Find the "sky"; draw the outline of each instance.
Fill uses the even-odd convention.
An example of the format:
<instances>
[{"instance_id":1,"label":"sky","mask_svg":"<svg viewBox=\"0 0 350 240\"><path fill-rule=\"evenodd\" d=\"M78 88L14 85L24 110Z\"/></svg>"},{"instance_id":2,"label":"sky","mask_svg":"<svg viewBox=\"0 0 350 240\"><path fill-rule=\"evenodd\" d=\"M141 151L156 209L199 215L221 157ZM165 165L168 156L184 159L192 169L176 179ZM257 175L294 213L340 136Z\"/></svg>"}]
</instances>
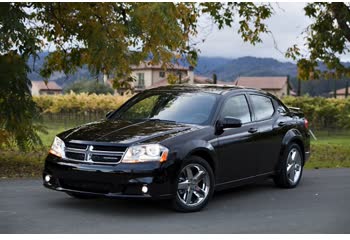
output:
<instances>
[{"instance_id":1,"label":"sky","mask_svg":"<svg viewBox=\"0 0 350 240\"><path fill-rule=\"evenodd\" d=\"M225 28L220 30L214 26L212 22L208 20L208 16L204 16L200 19L198 28L199 32L198 36L193 41L197 43L196 47L200 49L199 56L222 57L232 59L245 56L250 56L266 58L274 58L280 61L284 62L288 61L293 63L292 59L285 58L284 54L287 49L295 44L302 48L304 41L302 33L311 22L313 21L305 15L303 8L305 7L306 3L298 2L280 2L278 3L271 3L275 11L273 15L269 19L265 21L273 36L269 34L262 34L261 37L263 42L259 43L254 46L248 43L245 43L237 32L238 28L238 23L235 23L232 28ZM350 61L350 54L346 56L340 56L341 61ZM49 48L50 51L54 50L54 45ZM205 39L204 43L201 39ZM277 49L275 46L276 42Z\"/></svg>"},{"instance_id":2,"label":"sky","mask_svg":"<svg viewBox=\"0 0 350 240\"><path fill-rule=\"evenodd\" d=\"M293 3L283 3L273 4L275 12L271 18L266 21L269 30L271 30L279 50L276 49L274 45L273 36L265 34L261 35L263 42L254 46L244 42L237 33L238 24L234 24L234 28L227 28L220 30L208 24L207 19L201 19L200 25L201 27L201 31L198 36L199 39L206 38L205 42L197 45L201 51L200 56L211 56L231 58L236 58L244 56L267 57L271 57L283 61L293 61L290 59L286 59L280 51L285 52L289 46L290 47L297 43L301 47L304 41L301 33L311 23L311 19L305 16L303 8L306 4L304 3L297 2ZM342 56L341 59L345 61L350 61L350 56Z\"/></svg>"}]
</instances>

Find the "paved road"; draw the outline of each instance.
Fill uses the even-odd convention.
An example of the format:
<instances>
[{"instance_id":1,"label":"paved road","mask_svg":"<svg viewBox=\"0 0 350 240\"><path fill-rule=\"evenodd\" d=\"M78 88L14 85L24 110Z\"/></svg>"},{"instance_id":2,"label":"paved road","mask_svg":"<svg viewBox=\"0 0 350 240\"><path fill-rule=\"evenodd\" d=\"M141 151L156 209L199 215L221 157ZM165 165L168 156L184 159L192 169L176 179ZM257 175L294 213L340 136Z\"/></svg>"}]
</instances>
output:
<instances>
[{"instance_id":1,"label":"paved road","mask_svg":"<svg viewBox=\"0 0 350 240\"><path fill-rule=\"evenodd\" d=\"M196 213L184 214L172 212L168 207L168 203L164 202L115 200L111 199L80 200L70 198L63 193L51 191L43 188L40 180L0 180L0 233L350 233L350 169L336 169L332 170L319 170L305 171L303 180L298 188L289 190L275 188L271 181L217 193L204 211Z\"/></svg>"}]
</instances>

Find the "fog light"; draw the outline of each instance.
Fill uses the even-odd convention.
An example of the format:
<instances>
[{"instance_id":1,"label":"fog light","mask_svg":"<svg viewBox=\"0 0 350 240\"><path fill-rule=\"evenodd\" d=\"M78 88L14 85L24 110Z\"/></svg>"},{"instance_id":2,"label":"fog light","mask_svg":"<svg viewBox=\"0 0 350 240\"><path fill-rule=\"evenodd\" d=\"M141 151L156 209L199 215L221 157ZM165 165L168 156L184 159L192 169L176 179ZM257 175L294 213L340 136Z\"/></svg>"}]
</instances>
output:
<instances>
[{"instance_id":1,"label":"fog light","mask_svg":"<svg viewBox=\"0 0 350 240\"><path fill-rule=\"evenodd\" d=\"M44 179L45 179L46 182L50 182L51 178L50 175L46 175Z\"/></svg>"},{"instance_id":2,"label":"fog light","mask_svg":"<svg viewBox=\"0 0 350 240\"><path fill-rule=\"evenodd\" d=\"M142 192L145 193L149 192L148 191L148 188L145 184L142 188Z\"/></svg>"}]
</instances>

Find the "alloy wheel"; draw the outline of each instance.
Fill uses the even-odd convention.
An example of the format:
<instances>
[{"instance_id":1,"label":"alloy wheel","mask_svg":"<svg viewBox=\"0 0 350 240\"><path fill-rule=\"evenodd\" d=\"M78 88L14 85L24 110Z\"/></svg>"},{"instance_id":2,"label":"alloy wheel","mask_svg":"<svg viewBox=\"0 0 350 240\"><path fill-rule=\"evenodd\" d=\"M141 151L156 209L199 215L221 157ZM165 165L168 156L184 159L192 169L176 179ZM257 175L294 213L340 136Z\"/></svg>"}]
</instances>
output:
<instances>
[{"instance_id":1,"label":"alloy wheel","mask_svg":"<svg viewBox=\"0 0 350 240\"><path fill-rule=\"evenodd\" d=\"M208 173L206 169L202 165L198 164L190 164L183 168L179 176L178 183L178 189L177 193L178 197L182 203L188 206L192 207L200 205L208 196L210 188L210 178Z\"/></svg>"},{"instance_id":2,"label":"alloy wheel","mask_svg":"<svg viewBox=\"0 0 350 240\"><path fill-rule=\"evenodd\" d=\"M293 185L297 183L298 182L301 175L302 167L302 159L299 150L296 148L292 148L289 153L288 155L287 162L287 177L289 182Z\"/></svg>"}]
</instances>

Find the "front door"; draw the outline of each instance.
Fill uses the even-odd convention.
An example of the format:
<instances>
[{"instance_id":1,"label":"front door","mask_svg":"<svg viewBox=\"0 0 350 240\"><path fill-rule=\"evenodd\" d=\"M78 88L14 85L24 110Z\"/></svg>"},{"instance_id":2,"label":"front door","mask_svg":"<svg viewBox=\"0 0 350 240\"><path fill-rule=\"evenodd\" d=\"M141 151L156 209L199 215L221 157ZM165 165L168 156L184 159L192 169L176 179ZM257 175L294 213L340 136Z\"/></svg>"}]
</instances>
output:
<instances>
[{"instance_id":1,"label":"front door","mask_svg":"<svg viewBox=\"0 0 350 240\"><path fill-rule=\"evenodd\" d=\"M224 102L219 118L223 119L225 117L234 117L240 119L242 122L242 126L238 128L226 129L220 134L218 136L219 147L218 150L219 157L222 169L223 169L221 182L233 181L250 177L255 176L256 172L256 162L257 152L254 151L255 147L254 137L255 133L252 129L252 116L245 93L239 95L234 95L230 97Z\"/></svg>"}]
</instances>

